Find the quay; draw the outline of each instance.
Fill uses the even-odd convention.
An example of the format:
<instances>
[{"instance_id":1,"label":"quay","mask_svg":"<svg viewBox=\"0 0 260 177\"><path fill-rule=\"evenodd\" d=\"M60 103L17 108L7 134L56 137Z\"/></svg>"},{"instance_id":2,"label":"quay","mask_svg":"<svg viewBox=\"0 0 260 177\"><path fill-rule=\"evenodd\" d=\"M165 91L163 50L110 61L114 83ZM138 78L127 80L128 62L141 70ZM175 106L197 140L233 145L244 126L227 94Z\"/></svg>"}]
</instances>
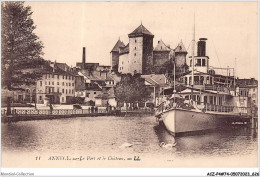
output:
<instances>
[{"instance_id":1,"label":"quay","mask_svg":"<svg viewBox=\"0 0 260 177\"><path fill-rule=\"evenodd\" d=\"M78 117L88 117L109 116L121 116L140 115L138 116L145 114L152 115L153 111L149 109L127 110L112 110L108 111L103 109L92 111L88 109L56 109L51 111L50 109L43 109L39 110L35 109L22 109L18 110L13 110L11 115L6 115L6 111L4 110L1 111L1 121L2 123L6 123L22 121L36 120L57 119L69 118Z\"/></svg>"}]
</instances>

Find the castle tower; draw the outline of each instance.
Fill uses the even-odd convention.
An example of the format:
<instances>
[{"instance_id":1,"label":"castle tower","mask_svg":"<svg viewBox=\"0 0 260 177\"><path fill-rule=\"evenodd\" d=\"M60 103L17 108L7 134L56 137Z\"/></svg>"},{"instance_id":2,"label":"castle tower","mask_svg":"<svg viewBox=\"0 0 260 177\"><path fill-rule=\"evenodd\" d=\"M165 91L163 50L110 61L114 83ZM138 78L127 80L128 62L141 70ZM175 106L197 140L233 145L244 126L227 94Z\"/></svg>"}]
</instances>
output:
<instances>
[{"instance_id":1,"label":"castle tower","mask_svg":"<svg viewBox=\"0 0 260 177\"><path fill-rule=\"evenodd\" d=\"M131 74L138 73L145 74L149 74L150 72L149 67L153 65L152 60L153 62L153 41L154 35L149 31L141 24L140 26L136 28L133 32L128 35L129 39L129 60L130 62L128 66L129 67L129 71Z\"/></svg>"},{"instance_id":2,"label":"castle tower","mask_svg":"<svg viewBox=\"0 0 260 177\"><path fill-rule=\"evenodd\" d=\"M110 53L111 57L111 62L112 70L117 71L118 71L119 57L119 48L121 47L125 47L124 43L119 39L113 48Z\"/></svg>"},{"instance_id":3,"label":"castle tower","mask_svg":"<svg viewBox=\"0 0 260 177\"><path fill-rule=\"evenodd\" d=\"M174 51L175 53L175 57L176 67L180 67L184 65L185 63L186 65L186 58L187 52L182 42L182 40L175 49Z\"/></svg>"}]
</instances>

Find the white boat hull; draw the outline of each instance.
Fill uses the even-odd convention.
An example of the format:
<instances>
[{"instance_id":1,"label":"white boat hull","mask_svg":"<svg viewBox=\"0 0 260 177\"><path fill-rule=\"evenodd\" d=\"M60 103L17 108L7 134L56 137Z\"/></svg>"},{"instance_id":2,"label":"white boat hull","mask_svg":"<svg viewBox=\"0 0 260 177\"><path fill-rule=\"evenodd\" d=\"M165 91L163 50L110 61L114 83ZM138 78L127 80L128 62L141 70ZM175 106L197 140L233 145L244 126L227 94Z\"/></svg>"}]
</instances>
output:
<instances>
[{"instance_id":1,"label":"white boat hull","mask_svg":"<svg viewBox=\"0 0 260 177\"><path fill-rule=\"evenodd\" d=\"M206 113L189 110L177 109L171 109L173 110L166 111L161 114L161 119L165 125L165 126L170 133L174 135L181 133L200 131L206 130L215 129L221 126L226 125L230 122L230 118L235 116L236 115L226 114L228 115L210 113Z\"/></svg>"}]
</instances>

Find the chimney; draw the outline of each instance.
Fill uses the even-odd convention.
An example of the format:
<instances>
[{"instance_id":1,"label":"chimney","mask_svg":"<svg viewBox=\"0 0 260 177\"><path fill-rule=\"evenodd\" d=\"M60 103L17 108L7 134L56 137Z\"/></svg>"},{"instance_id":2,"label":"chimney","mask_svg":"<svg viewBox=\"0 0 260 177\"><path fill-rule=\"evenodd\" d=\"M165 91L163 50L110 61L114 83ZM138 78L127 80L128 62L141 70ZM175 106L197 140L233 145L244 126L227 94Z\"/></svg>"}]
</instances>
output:
<instances>
[{"instance_id":1,"label":"chimney","mask_svg":"<svg viewBox=\"0 0 260 177\"><path fill-rule=\"evenodd\" d=\"M200 38L198 42L197 52L197 56L201 56L199 57L203 56L206 56L206 42L207 38Z\"/></svg>"},{"instance_id":2,"label":"chimney","mask_svg":"<svg viewBox=\"0 0 260 177\"><path fill-rule=\"evenodd\" d=\"M83 51L82 62L82 69L85 69L85 47L83 47Z\"/></svg>"}]
</instances>

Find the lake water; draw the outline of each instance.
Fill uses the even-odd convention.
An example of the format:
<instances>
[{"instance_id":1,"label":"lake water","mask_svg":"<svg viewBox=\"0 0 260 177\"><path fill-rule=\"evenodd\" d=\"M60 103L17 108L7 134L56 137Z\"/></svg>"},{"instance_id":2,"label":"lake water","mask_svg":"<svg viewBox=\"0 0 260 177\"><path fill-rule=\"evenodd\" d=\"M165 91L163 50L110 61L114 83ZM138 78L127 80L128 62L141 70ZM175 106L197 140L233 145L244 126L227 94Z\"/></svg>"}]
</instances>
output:
<instances>
[{"instance_id":1,"label":"lake water","mask_svg":"<svg viewBox=\"0 0 260 177\"><path fill-rule=\"evenodd\" d=\"M175 138L168 133L163 126L159 125L154 116L135 117L84 117L64 119L31 121L24 121L8 124L2 124L2 165L7 166L123 166L164 166L166 167L177 166L257 166L258 134L255 130L240 127L227 130L217 131L198 135L178 137ZM82 161L50 161L49 156L62 156L77 157L81 156L86 159ZM170 143L176 141L177 145L171 149L166 149L159 146L161 142ZM134 156L139 157L141 161L127 161L126 158L134 158ZM90 157L98 158L100 156L106 157L102 162L95 159L91 161ZM130 143L134 146L124 148L120 147L123 143ZM40 155L41 160L35 160ZM124 160L119 160L115 158L124 158Z\"/></svg>"}]
</instances>

